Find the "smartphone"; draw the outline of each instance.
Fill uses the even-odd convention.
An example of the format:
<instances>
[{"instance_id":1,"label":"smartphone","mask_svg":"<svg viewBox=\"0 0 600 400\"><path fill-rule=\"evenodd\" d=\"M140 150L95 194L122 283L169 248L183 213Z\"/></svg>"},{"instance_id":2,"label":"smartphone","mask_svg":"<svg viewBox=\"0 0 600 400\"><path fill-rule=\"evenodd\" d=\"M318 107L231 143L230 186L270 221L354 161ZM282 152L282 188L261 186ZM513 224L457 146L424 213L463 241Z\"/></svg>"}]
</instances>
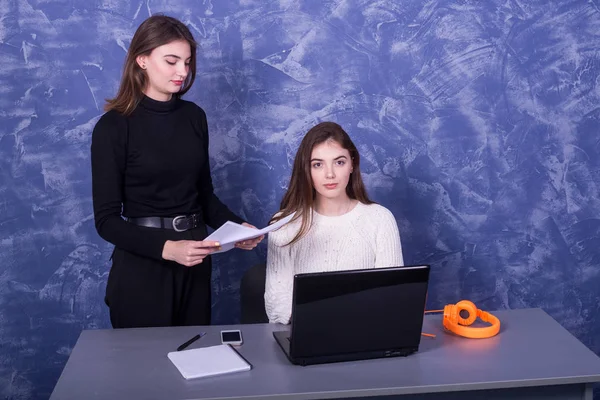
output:
<instances>
[{"instance_id":1,"label":"smartphone","mask_svg":"<svg viewBox=\"0 0 600 400\"><path fill-rule=\"evenodd\" d=\"M225 331L221 331L221 340L222 344L229 344L237 346L242 345L243 341L242 336L242 334L240 330L223 330Z\"/></svg>"}]
</instances>

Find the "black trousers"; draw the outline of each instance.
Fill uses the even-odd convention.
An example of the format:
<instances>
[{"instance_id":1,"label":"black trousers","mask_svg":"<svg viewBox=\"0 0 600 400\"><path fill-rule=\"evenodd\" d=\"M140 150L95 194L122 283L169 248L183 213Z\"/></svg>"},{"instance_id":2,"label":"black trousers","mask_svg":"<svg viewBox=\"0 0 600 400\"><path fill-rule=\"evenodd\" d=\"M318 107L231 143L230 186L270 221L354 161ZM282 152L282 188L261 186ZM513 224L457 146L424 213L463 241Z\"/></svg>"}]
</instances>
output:
<instances>
[{"instance_id":1,"label":"black trousers","mask_svg":"<svg viewBox=\"0 0 600 400\"><path fill-rule=\"evenodd\" d=\"M187 267L171 261L151 259L131 253L116 247L112 259L113 263L108 278L105 301L109 307L111 324L115 328L153 327L199 325L209 325L211 320L211 276L212 272L210 256L205 258L202 263L192 267Z\"/></svg>"}]
</instances>

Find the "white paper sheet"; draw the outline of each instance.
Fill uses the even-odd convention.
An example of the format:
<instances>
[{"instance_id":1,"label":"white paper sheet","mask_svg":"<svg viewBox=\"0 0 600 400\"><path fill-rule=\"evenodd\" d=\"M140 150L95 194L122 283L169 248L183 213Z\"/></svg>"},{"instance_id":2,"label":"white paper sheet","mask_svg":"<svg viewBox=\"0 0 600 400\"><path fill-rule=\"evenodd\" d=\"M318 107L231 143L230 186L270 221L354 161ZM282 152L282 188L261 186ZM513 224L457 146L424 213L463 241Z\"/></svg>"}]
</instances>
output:
<instances>
[{"instance_id":1,"label":"white paper sheet","mask_svg":"<svg viewBox=\"0 0 600 400\"><path fill-rule=\"evenodd\" d=\"M294 213L262 229L254 229L229 221L224 224L205 239L209 241L218 241L221 245L222 249L213 253L214 254L225 252L234 248L236 242L256 238L279 228L289 222L293 218Z\"/></svg>"},{"instance_id":2,"label":"white paper sheet","mask_svg":"<svg viewBox=\"0 0 600 400\"><path fill-rule=\"evenodd\" d=\"M168 357L177 368L185 379L190 379L203 377L207 377L250 370L253 367L244 359L230 345L216 345L213 346L175 352L169 352Z\"/></svg>"}]
</instances>

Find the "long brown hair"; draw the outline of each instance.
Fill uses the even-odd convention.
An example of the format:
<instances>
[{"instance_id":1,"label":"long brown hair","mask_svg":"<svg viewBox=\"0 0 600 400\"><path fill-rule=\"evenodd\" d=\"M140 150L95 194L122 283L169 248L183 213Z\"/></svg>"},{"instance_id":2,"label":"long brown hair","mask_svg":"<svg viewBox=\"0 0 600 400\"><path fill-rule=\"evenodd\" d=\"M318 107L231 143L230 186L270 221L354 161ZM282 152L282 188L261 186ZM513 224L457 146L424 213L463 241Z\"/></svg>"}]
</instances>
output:
<instances>
[{"instance_id":1,"label":"long brown hair","mask_svg":"<svg viewBox=\"0 0 600 400\"><path fill-rule=\"evenodd\" d=\"M131 114L143 97L143 93L148 83L147 73L139 65L136 60L138 56L149 55L155 48L177 40L184 40L189 43L191 51L191 57L189 65L189 73L181 89L173 96L180 97L188 91L194 82L196 74L196 51L197 45L190 30L181 22L175 18L163 15L153 15L145 20L136 30L129 47L124 65L122 78L116 98L106 100L105 111L114 110L126 115Z\"/></svg>"},{"instance_id":2,"label":"long brown hair","mask_svg":"<svg viewBox=\"0 0 600 400\"><path fill-rule=\"evenodd\" d=\"M360 154L349 136L339 124L332 122L322 122L310 129L301 142L295 158L289 187L281 202L280 211L271 219L270 224L295 213L292 221L302 218L301 226L297 234L288 244L293 244L307 234L312 223L312 209L314 205L316 195L311 176L311 157L314 147L327 141L335 141L343 148L348 150L352 161L353 171L346 189L346 193L350 199L355 199L364 204L370 204L375 203L369 199L360 172Z\"/></svg>"}]
</instances>

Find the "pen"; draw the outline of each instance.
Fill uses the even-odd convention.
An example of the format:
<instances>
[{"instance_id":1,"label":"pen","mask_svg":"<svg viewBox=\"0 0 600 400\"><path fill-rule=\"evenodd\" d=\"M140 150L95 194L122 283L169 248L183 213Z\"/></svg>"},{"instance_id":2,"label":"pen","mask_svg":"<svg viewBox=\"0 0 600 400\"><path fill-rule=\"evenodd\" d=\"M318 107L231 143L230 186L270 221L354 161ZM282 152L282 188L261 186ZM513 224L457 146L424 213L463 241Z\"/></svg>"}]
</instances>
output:
<instances>
[{"instance_id":1,"label":"pen","mask_svg":"<svg viewBox=\"0 0 600 400\"><path fill-rule=\"evenodd\" d=\"M201 333L195 336L181 345L177 348L177 351L182 351L194 342L202 337L206 334L205 332L201 332Z\"/></svg>"},{"instance_id":2,"label":"pen","mask_svg":"<svg viewBox=\"0 0 600 400\"><path fill-rule=\"evenodd\" d=\"M237 355L249 365L252 370L253 366L245 357L241 355L241 353L230 344L227 345L233 350L233 351L237 353Z\"/></svg>"}]
</instances>

